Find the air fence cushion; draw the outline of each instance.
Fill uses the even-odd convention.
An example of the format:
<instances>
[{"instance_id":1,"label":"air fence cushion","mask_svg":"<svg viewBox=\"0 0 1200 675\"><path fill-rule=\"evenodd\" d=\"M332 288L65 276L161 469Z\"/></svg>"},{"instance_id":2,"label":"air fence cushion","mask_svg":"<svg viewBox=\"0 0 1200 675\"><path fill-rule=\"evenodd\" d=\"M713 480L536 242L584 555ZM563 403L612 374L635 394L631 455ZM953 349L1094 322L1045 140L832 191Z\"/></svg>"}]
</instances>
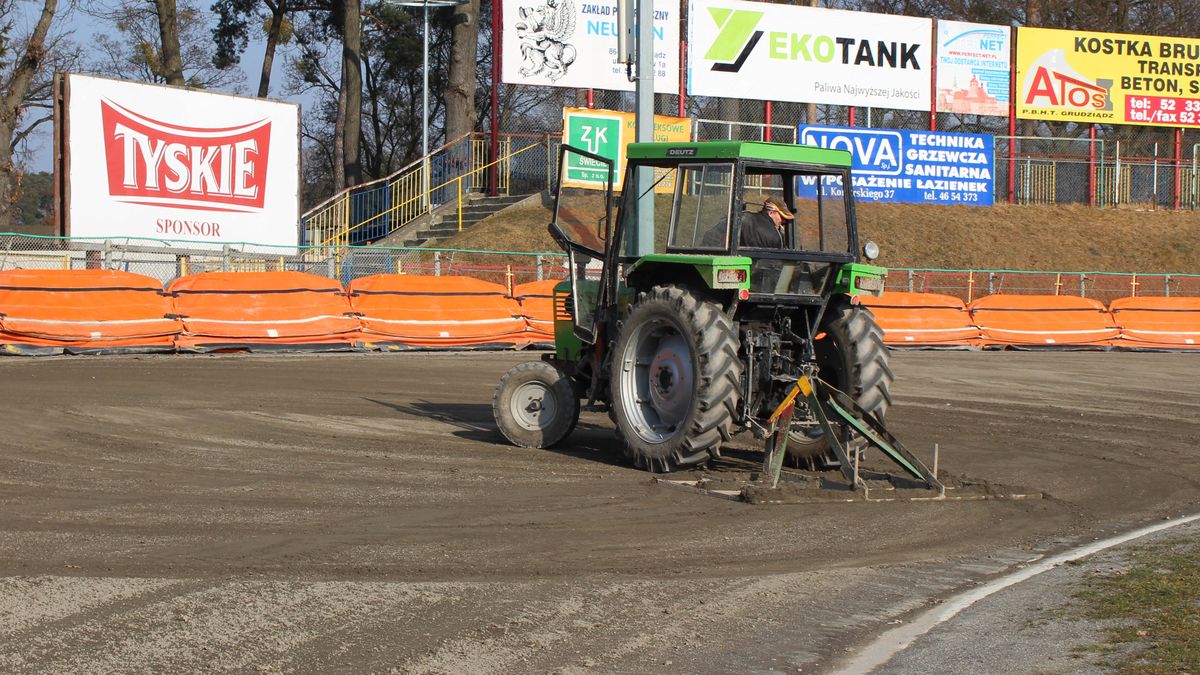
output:
<instances>
[{"instance_id":1,"label":"air fence cushion","mask_svg":"<svg viewBox=\"0 0 1200 675\"><path fill-rule=\"evenodd\" d=\"M1122 339L1116 344L1121 347L1140 349L1200 349L1200 297L1127 297L1112 301L1109 306L1115 322L1120 326Z\"/></svg>"},{"instance_id":2,"label":"air fence cushion","mask_svg":"<svg viewBox=\"0 0 1200 675\"><path fill-rule=\"evenodd\" d=\"M182 325L172 317L173 310L158 281L150 277L118 270L85 269L81 270L11 270L0 272L0 344L96 349L108 351L170 349Z\"/></svg>"},{"instance_id":3,"label":"air fence cushion","mask_svg":"<svg viewBox=\"0 0 1200 675\"><path fill-rule=\"evenodd\" d=\"M363 338L369 343L397 343L417 347L452 347L494 345L522 345L530 342L520 307L501 285L469 277L383 274L354 279L348 288L353 309L361 316Z\"/></svg>"},{"instance_id":4,"label":"air fence cushion","mask_svg":"<svg viewBox=\"0 0 1200 675\"><path fill-rule=\"evenodd\" d=\"M263 346L317 346L350 348L357 334L360 322L353 314L344 290L338 281L317 275L290 272L208 272L176 278L168 287L176 312L183 322L184 332L178 342L181 349L206 349Z\"/></svg>"},{"instance_id":5,"label":"air fence cushion","mask_svg":"<svg viewBox=\"0 0 1200 675\"><path fill-rule=\"evenodd\" d=\"M554 289L561 281L554 279L524 283L514 287L513 292L514 297L518 303L527 324L527 330L540 340L554 342L554 318L555 314L554 299Z\"/></svg>"},{"instance_id":6,"label":"air fence cushion","mask_svg":"<svg viewBox=\"0 0 1200 675\"><path fill-rule=\"evenodd\" d=\"M974 324L962 300L953 296L929 293L885 292L881 297L861 296L862 304L870 309L884 333L884 340L887 345L896 347L915 346L969 347L979 345L980 331Z\"/></svg>"},{"instance_id":7,"label":"air fence cushion","mask_svg":"<svg viewBox=\"0 0 1200 675\"><path fill-rule=\"evenodd\" d=\"M1121 334L1107 308L1097 300L1075 296L1023 295L996 294L978 299L969 305L973 322L981 328L984 346L996 345L1062 347L1083 346L1097 348L1109 347Z\"/></svg>"}]
</instances>

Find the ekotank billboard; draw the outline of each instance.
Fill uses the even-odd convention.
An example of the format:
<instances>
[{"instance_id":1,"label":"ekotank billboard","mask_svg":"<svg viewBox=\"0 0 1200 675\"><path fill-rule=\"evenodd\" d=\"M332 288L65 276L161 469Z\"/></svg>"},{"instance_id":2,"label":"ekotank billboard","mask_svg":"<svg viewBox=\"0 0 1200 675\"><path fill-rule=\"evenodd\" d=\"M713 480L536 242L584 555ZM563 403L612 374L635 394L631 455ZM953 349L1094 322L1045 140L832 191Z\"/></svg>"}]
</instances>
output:
<instances>
[{"instance_id":1,"label":"ekotank billboard","mask_svg":"<svg viewBox=\"0 0 1200 675\"><path fill-rule=\"evenodd\" d=\"M1017 35L1017 116L1021 118L1083 122L1172 126L1200 126L1200 40L1195 39L1021 27Z\"/></svg>"},{"instance_id":2,"label":"ekotank billboard","mask_svg":"<svg viewBox=\"0 0 1200 675\"><path fill-rule=\"evenodd\" d=\"M689 7L688 94L695 95L929 111L931 98L932 23L930 19L733 0L691 0Z\"/></svg>"},{"instance_id":3,"label":"ekotank billboard","mask_svg":"<svg viewBox=\"0 0 1200 675\"><path fill-rule=\"evenodd\" d=\"M177 242L190 248L236 243L294 247L297 243L299 166L298 139L299 107L294 104L74 74L64 75L62 108L56 121L63 149L58 175L64 207L62 215L64 234L75 237L137 237Z\"/></svg>"}]
</instances>

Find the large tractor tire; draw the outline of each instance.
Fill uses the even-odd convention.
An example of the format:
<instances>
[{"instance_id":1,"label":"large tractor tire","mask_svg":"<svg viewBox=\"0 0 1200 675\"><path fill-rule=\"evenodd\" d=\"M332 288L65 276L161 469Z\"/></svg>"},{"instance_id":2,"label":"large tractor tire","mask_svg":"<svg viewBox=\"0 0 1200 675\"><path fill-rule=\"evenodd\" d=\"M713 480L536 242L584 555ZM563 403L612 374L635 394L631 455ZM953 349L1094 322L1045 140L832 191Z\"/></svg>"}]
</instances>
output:
<instances>
[{"instance_id":1,"label":"large tractor tire","mask_svg":"<svg viewBox=\"0 0 1200 675\"><path fill-rule=\"evenodd\" d=\"M571 433L579 420L580 404L570 377L555 365L542 361L531 361L514 366L500 380L493 397L493 413L501 433L516 446L531 448L545 448L553 446Z\"/></svg>"},{"instance_id":2,"label":"large tractor tire","mask_svg":"<svg viewBox=\"0 0 1200 675\"><path fill-rule=\"evenodd\" d=\"M852 397L865 410L876 415L882 420L891 402L889 389L894 377L888 363L888 353L883 341L883 333L868 309L839 299L832 301L825 314L820 332L825 335L816 342L815 348L820 378ZM836 464L837 460L832 451L829 441L817 426L795 431L789 435L788 456L793 465L803 468L816 469Z\"/></svg>"},{"instance_id":3,"label":"large tractor tire","mask_svg":"<svg viewBox=\"0 0 1200 675\"><path fill-rule=\"evenodd\" d=\"M656 472L666 472L685 467L696 467L719 455L720 445L730 438L732 420L739 402L742 365L738 357L738 337L731 320L717 303L702 299L687 289L661 285L641 294L620 329L611 364L611 412L627 454L638 467Z\"/></svg>"}]
</instances>

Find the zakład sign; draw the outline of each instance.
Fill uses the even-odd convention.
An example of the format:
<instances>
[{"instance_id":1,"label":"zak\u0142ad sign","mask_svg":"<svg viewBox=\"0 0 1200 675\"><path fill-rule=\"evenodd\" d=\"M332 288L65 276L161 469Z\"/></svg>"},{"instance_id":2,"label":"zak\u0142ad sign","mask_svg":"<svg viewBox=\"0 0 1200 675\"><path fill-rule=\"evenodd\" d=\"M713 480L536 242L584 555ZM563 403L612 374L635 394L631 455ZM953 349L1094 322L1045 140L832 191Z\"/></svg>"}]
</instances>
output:
<instances>
[{"instance_id":1,"label":"zak\u0142ad sign","mask_svg":"<svg viewBox=\"0 0 1200 675\"><path fill-rule=\"evenodd\" d=\"M1200 126L1200 40L1192 39L1033 28L1018 28L1017 46L1018 118L1163 126Z\"/></svg>"},{"instance_id":2,"label":"zak\u0142ad sign","mask_svg":"<svg viewBox=\"0 0 1200 675\"><path fill-rule=\"evenodd\" d=\"M989 135L830 126L799 125L799 144L831 149L848 150L852 155L852 188L856 201L907 203L961 204L987 206L993 205L994 185L994 138ZM825 196L841 196L844 189L839 177L822 180L821 189ZM798 190L798 195L812 194L817 185L814 178L807 185L802 182Z\"/></svg>"},{"instance_id":3,"label":"zak\u0142ad sign","mask_svg":"<svg viewBox=\"0 0 1200 675\"><path fill-rule=\"evenodd\" d=\"M932 26L931 19L732 0L691 0L689 7L688 93L692 95L891 108L926 111L930 109L931 91Z\"/></svg>"},{"instance_id":4,"label":"zak\u0142ad sign","mask_svg":"<svg viewBox=\"0 0 1200 675\"><path fill-rule=\"evenodd\" d=\"M158 239L190 248L239 243L294 247L298 238L298 107L294 104L71 74L65 76L63 110L57 123L66 124L62 193L66 202L64 229L69 236L102 238L123 237Z\"/></svg>"}]
</instances>

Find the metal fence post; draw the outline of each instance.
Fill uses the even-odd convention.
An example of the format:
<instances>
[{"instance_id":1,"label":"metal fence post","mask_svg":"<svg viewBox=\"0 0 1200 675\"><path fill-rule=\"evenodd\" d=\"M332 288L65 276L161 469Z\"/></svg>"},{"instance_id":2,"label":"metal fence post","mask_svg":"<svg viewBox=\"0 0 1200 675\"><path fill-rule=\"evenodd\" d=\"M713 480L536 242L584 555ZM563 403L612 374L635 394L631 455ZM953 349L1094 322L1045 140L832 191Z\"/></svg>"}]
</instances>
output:
<instances>
[{"instance_id":1,"label":"metal fence post","mask_svg":"<svg viewBox=\"0 0 1200 675\"><path fill-rule=\"evenodd\" d=\"M441 258L440 251L435 251L433 256L434 262L434 276L441 276Z\"/></svg>"},{"instance_id":2,"label":"metal fence post","mask_svg":"<svg viewBox=\"0 0 1200 675\"><path fill-rule=\"evenodd\" d=\"M1087 278L1086 274L1080 273L1079 276L1079 293L1080 297L1086 297L1086 282Z\"/></svg>"},{"instance_id":3,"label":"metal fence post","mask_svg":"<svg viewBox=\"0 0 1200 675\"><path fill-rule=\"evenodd\" d=\"M110 270L115 269L113 265L113 245L111 240L106 239L104 243L103 256L102 269Z\"/></svg>"},{"instance_id":4,"label":"metal fence post","mask_svg":"<svg viewBox=\"0 0 1200 675\"><path fill-rule=\"evenodd\" d=\"M1170 297L1171 275L1167 274L1164 278L1164 297Z\"/></svg>"},{"instance_id":5,"label":"metal fence post","mask_svg":"<svg viewBox=\"0 0 1200 675\"><path fill-rule=\"evenodd\" d=\"M914 277L913 270L909 269L907 272L907 280L908 292L914 292Z\"/></svg>"},{"instance_id":6,"label":"metal fence post","mask_svg":"<svg viewBox=\"0 0 1200 675\"><path fill-rule=\"evenodd\" d=\"M536 263L536 281L542 281L544 277L543 274L543 260L541 255L537 255L535 259Z\"/></svg>"},{"instance_id":7,"label":"metal fence post","mask_svg":"<svg viewBox=\"0 0 1200 675\"><path fill-rule=\"evenodd\" d=\"M330 278L335 279L337 278L336 267L336 253L334 245L327 248L327 260L326 258L327 276Z\"/></svg>"},{"instance_id":8,"label":"metal fence post","mask_svg":"<svg viewBox=\"0 0 1200 675\"><path fill-rule=\"evenodd\" d=\"M231 246L227 244L222 246L222 271L226 272L230 271L231 263Z\"/></svg>"},{"instance_id":9,"label":"metal fence post","mask_svg":"<svg viewBox=\"0 0 1200 675\"><path fill-rule=\"evenodd\" d=\"M991 295L995 293L994 288L995 272L988 272L988 294Z\"/></svg>"}]
</instances>

